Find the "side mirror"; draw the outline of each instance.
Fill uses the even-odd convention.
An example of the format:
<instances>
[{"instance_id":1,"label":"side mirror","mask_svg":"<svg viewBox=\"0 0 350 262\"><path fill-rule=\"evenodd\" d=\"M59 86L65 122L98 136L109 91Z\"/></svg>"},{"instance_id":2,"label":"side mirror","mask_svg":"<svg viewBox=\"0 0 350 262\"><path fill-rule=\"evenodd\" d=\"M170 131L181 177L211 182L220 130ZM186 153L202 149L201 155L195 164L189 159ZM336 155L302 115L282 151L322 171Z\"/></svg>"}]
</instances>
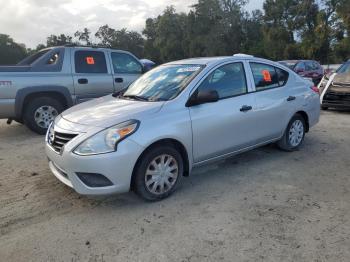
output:
<instances>
[{"instance_id":1,"label":"side mirror","mask_svg":"<svg viewBox=\"0 0 350 262\"><path fill-rule=\"evenodd\" d=\"M149 71L147 67L146 66L142 64L142 74L147 73L145 72Z\"/></svg>"},{"instance_id":2,"label":"side mirror","mask_svg":"<svg viewBox=\"0 0 350 262\"><path fill-rule=\"evenodd\" d=\"M189 107L207 103L211 103L216 102L219 100L219 96L217 91L215 90L199 90L201 91L196 91L191 97L186 104L187 107Z\"/></svg>"}]
</instances>

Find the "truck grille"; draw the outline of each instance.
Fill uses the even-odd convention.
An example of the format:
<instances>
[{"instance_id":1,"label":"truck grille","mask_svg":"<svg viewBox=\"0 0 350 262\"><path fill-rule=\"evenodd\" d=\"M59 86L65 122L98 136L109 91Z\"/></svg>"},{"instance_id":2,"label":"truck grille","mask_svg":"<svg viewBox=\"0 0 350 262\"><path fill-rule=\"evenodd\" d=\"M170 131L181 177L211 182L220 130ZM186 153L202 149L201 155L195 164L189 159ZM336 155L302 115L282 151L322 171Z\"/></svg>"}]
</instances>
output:
<instances>
[{"instance_id":1,"label":"truck grille","mask_svg":"<svg viewBox=\"0 0 350 262\"><path fill-rule=\"evenodd\" d=\"M77 136L77 134L65 133L57 132L52 129L54 128L50 128L48 136L48 142L49 144L56 152L61 153L62 149L64 146L66 144L75 137Z\"/></svg>"}]
</instances>

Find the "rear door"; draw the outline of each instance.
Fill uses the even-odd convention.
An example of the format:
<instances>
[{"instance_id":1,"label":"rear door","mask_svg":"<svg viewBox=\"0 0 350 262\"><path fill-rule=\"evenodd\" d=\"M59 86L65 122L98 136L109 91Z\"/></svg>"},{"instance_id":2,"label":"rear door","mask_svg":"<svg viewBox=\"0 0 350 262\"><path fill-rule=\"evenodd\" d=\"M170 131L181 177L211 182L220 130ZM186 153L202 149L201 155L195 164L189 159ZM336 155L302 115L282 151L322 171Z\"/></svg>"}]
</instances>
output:
<instances>
[{"instance_id":1,"label":"rear door","mask_svg":"<svg viewBox=\"0 0 350 262\"><path fill-rule=\"evenodd\" d=\"M137 58L128 53L122 52L113 51L110 53L112 65L113 82L114 80L115 91L118 91L127 87L138 78L142 75L143 71L143 67Z\"/></svg>"},{"instance_id":2,"label":"rear door","mask_svg":"<svg viewBox=\"0 0 350 262\"><path fill-rule=\"evenodd\" d=\"M113 78L112 77L111 71L107 64L107 58L105 52L101 50L81 50L77 49L79 50L74 50L72 58L73 58L72 66L73 78L75 90L75 94L77 103L83 102L88 100L110 94L114 92Z\"/></svg>"},{"instance_id":3,"label":"rear door","mask_svg":"<svg viewBox=\"0 0 350 262\"><path fill-rule=\"evenodd\" d=\"M288 81L289 73L282 69L268 64L252 61L250 63L251 72L255 86L256 112L256 131L259 135L259 139L258 143L266 142L280 137L283 133L291 116L295 110L295 103L296 97L293 93L293 88Z\"/></svg>"}]
</instances>

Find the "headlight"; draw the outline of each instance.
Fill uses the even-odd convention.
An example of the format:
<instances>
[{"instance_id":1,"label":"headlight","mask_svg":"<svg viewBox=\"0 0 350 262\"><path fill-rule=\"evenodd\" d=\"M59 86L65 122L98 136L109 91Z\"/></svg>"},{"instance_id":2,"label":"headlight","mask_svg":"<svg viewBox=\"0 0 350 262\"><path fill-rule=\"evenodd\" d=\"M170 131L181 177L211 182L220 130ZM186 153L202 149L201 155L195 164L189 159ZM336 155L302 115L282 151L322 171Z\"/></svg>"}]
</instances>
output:
<instances>
[{"instance_id":1,"label":"headlight","mask_svg":"<svg viewBox=\"0 0 350 262\"><path fill-rule=\"evenodd\" d=\"M137 129L139 125L139 121L135 120L130 120L106 129L98 133L87 139L78 146L73 152L79 155L91 155L107 153L113 152L117 150L117 144L124 139L134 133Z\"/></svg>"}]
</instances>

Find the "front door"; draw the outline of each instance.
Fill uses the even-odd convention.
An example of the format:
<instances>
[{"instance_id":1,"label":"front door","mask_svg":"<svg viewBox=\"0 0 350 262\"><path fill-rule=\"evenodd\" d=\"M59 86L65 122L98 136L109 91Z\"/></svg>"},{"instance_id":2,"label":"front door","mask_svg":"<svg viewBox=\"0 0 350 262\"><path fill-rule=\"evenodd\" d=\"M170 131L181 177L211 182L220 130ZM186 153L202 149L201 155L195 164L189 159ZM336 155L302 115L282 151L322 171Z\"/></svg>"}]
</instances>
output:
<instances>
[{"instance_id":1,"label":"front door","mask_svg":"<svg viewBox=\"0 0 350 262\"><path fill-rule=\"evenodd\" d=\"M108 94L112 94L114 91L112 76L106 62L107 61L106 57L105 52L101 51L76 50L73 56L74 57L73 70L73 78L75 90L76 99L77 103L83 102L88 100L94 98L100 97Z\"/></svg>"},{"instance_id":2,"label":"front door","mask_svg":"<svg viewBox=\"0 0 350 262\"><path fill-rule=\"evenodd\" d=\"M255 106L254 93L248 93L248 88L243 63L237 62L223 65L212 71L206 79L199 85L198 90L216 90L219 95L219 101L190 107L190 115L192 123L193 141L193 156L196 163L232 152L249 146L254 144L254 132L256 131L254 127L255 122L254 118Z\"/></svg>"},{"instance_id":3,"label":"front door","mask_svg":"<svg viewBox=\"0 0 350 262\"><path fill-rule=\"evenodd\" d=\"M143 68L140 62L136 58L131 55L127 53L121 52L111 52L111 58L113 70L113 75L115 90L118 91L127 87L138 78L142 75Z\"/></svg>"}]
</instances>

